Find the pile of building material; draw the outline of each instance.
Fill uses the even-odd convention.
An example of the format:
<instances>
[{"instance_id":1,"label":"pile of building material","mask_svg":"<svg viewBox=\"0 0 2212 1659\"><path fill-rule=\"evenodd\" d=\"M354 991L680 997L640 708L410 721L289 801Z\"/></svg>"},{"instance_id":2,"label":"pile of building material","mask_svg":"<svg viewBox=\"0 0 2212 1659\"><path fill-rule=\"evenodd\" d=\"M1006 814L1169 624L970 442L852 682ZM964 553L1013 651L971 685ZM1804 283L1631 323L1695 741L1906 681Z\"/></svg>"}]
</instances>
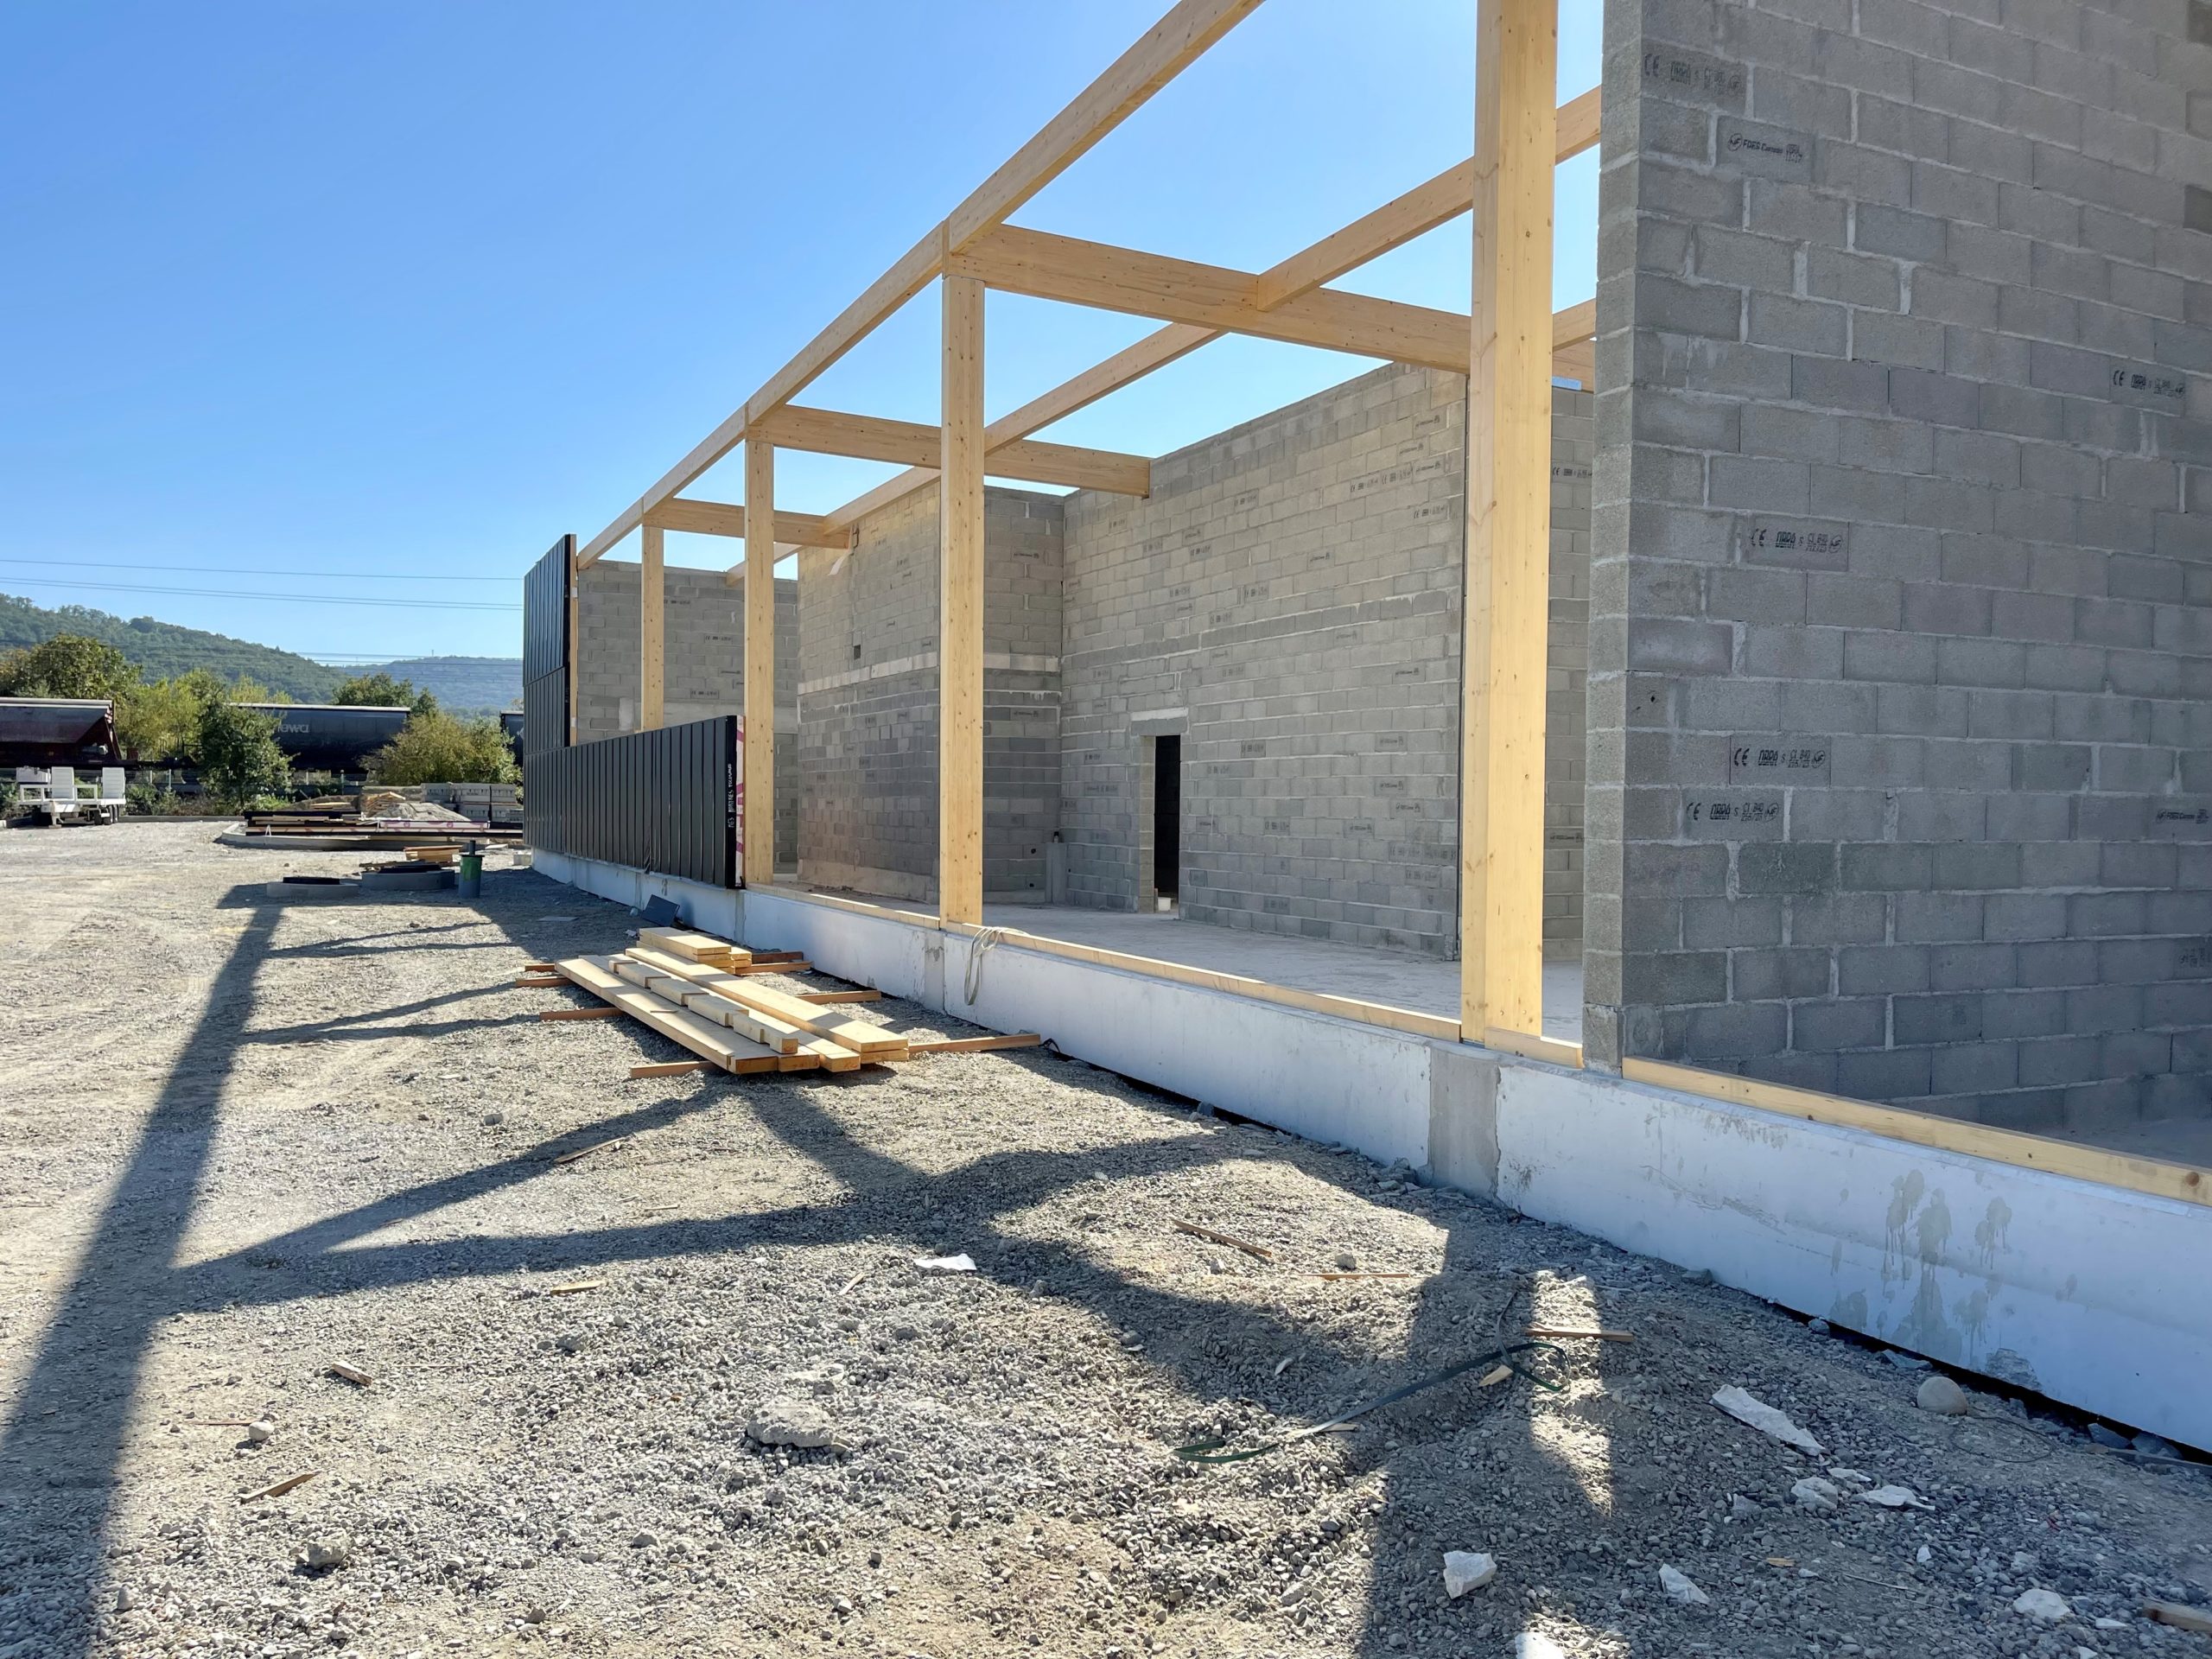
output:
<instances>
[{"instance_id":1,"label":"pile of building material","mask_svg":"<svg viewBox=\"0 0 2212 1659\"><path fill-rule=\"evenodd\" d=\"M251 845L279 843L310 850L378 850L409 849L426 842L452 843L457 836L498 844L518 843L521 831L516 826L490 825L443 804L416 798L401 791L371 791L360 798L340 797L296 804L270 811L247 813L244 830L232 843Z\"/></svg>"},{"instance_id":2,"label":"pile of building material","mask_svg":"<svg viewBox=\"0 0 2212 1659\"><path fill-rule=\"evenodd\" d=\"M915 1042L909 1036L842 1012L836 1004L855 998L855 993L796 994L757 982L757 976L805 973L810 965L788 953L759 953L709 935L672 928L645 928L635 945L614 957L576 957L549 964L553 973L679 1044L713 1066L736 1074L805 1071L851 1071L865 1065L895 1065L924 1053L958 1049L1035 1046L1036 1035Z\"/></svg>"}]
</instances>

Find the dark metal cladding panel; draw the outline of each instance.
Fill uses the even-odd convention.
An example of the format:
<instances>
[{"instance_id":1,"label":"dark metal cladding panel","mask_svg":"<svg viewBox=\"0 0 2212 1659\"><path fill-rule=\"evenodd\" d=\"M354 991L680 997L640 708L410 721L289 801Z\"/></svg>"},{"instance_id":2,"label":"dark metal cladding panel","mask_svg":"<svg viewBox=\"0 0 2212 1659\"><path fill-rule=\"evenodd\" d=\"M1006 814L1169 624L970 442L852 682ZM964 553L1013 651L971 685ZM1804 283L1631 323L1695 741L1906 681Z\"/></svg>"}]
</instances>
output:
<instances>
[{"instance_id":1,"label":"dark metal cladding panel","mask_svg":"<svg viewBox=\"0 0 2212 1659\"><path fill-rule=\"evenodd\" d=\"M533 750L524 760L525 839L533 849L608 862L722 887L736 886L734 791L737 761L737 720L722 716L586 744Z\"/></svg>"},{"instance_id":2,"label":"dark metal cladding panel","mask_svg":"<svg viewBox=\"0 0 2212 1659\"><path fill-rule=\"evenodd\" d=\"M574 537L565 535L526 573L524 582L524 680L533 680L566 668L568 658L568 598L569 569Z\"/></svg>"}]
</instances>

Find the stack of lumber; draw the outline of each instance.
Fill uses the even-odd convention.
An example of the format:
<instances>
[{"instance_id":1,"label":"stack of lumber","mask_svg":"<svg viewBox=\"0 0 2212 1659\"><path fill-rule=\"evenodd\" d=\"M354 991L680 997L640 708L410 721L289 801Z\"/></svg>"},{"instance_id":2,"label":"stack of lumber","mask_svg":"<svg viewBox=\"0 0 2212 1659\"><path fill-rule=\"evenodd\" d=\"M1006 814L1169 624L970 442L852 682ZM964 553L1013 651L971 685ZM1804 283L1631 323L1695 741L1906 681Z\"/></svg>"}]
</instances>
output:
<instances>
[{"instance_id":1,"label":"stack of lumber","mask_svg":"<svg viewBox=\"0 0 2212 1659\"><path fill-rule=\"evenodd\" d=\"M671 926L642 928L638 944L613 957L580 957L531 967L558 976L557 980L524 979L518 984L572 983L695 1053L711 1066L740 1075L814 1070L845 1073L866 1065L891 1065L925 1054L1036 1046L1041 1040L1033 1033L921 1041L847 1014L842 1004L877 996L871 991L796 994L764 985L753 976L810 971L811 967L794 951L756 950L703 933ZM681 1067L648 1065L632 1075L659 1075ZM560 1011L563 1017L581 1017L583 1010Z\"/></svg>"},{"instance_id":2,"label":"stack of lumber","mask_svg":"<svg viewBox=\"0 0 2212 1659\"><path fill-rule=\"evenodd\" d=\"M615 957L575 957L554 964L558 974L726 1071L739 1074L820 1069L836 1072L854 1071L864 1064L887 1064L910 1058L906 1038L830 1007L754 983L724 969L642 944Z\"/></svg>"}]
</instances>

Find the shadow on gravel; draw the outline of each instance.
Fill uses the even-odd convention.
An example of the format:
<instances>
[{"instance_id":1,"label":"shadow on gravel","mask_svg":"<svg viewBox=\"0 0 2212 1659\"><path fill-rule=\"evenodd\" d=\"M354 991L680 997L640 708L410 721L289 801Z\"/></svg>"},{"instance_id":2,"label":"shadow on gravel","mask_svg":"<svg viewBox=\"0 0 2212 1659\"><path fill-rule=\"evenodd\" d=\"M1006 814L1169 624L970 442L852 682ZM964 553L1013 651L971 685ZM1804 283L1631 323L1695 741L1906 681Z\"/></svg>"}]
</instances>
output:
<instances>
[{"instance_id":1,"label":"shadow on gravel","mask_svg":"<svg viewBox=\"0 0 2212 1659\"><path fill-rule=\"evenodd\" d=\"M1224 1351L1302 1351L1298 1375L1260 1389L1277 1415L1319 1417L1348 1404L1348 1381L1376 1363L1287 1313L1128 1281L1064 1243L1021 1236L1006 1218L1102 1174L1132 1181L1271 1152L1238 1148L1212 1129L1085 1150L990 1152L944 1174L920 1170L867 1144L826 1107L855 1078L783 1083L728 1079L596 1120L479 1168L389 1194L365 1205L184 1268L175 1260L211 1158L221 1091L246 1048L263 1044L431 1033L517 1020L364 1026L507 989L505 984L291 1027L248 1032L257 975L270 959L330 958L378 939L396 949L496 949L448 942L422 945L420 935L492 925L518 947L514 899L535 908L528 888L505 893L466 920L276 950L270 942L286 906L269 899L226 905L251 913L132 1153L0 1439L0 1494L12 1490L18 1523L35 1524L57 1550L77 1551L107 1529L142 1370L156 1327L183 1312L285 1301L515 1271L585 1268L694 1252L855 1244L969 1250L982 1275L1077 1306L1125 1335L1147 1361L1174 1370L1198 1400L1197 1417L1255 1409L1254 1382L1218 1357ZM361 1247L355 1242L407 1220L557 1173L559 1157L741 1103L771 1134L850 1190L842 1202L533 1236L466 1236ZM1355 1652L1377 1659L1463 1641L1468 1627L1422 1622L1436 1601L1433 1538L1379 1538L1367 1620ZM45 1659L80 1659L92 1649L98 1620L89 1573L82 1610L35 1649ZM1416 1329L1404 1368L1409 1375L1459 1357L1468 1338L1446 1324ZM1063 1082L1056 1060L1010 1053L1001 1059ZM1455 1234L1446 1251L1452 1266L1471 1253ZM1373 1454L1378 1467L1398 1457L1395 1439ZM1464 1382L1449 1391L1473 1415Z\"/></svg>"}]
</instances>

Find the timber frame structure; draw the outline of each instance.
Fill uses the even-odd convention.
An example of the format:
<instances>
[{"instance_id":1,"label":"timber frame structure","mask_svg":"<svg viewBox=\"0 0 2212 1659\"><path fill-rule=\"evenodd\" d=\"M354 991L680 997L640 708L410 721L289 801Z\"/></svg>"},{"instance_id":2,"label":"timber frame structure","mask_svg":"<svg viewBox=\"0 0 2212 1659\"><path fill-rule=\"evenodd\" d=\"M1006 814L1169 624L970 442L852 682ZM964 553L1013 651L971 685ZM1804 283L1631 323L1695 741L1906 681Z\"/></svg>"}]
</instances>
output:
<instances>
[{"instance_id":1,"label":"timber frame structure","mask_svg":"<svg viewBox=\"0 0 2212 1659\"><path fill-rule=\"evenodd\" d=\"M979 927L982 918L983 527L986 474L1143 497L1150 493L1148 458L1039 441L1032 434L1225 334L1245 334L1444 370L1469 378L1469 428L1460 819L1461 1013L1449 1035L1578 1065L1580 1049L1541 1038L1541 868L1551 379L1592 380L1595 302L1551 311L1553 168L1598 143L1599 90L1554 107L1557 24L1554 0L1479 0L1477 115L1472 156L1261 273L1236 270L1014 226L1007 219L1260 5L1260 0L1183 0L636 501L574 551L568 579L573 635L582 572L636 531L641 537L641 727L662 723L663 533L671 530L743 538L744 556L726 578L746 588L744 798L756 823L773 823L774 563L793 547L848 547L861 518L934 481L940 485L941 550L938 924ZM993 289L1160 320L1158 331L995 422L983 413L984 294ZM934 279L942 291L943 408L937 428L795 403L812 382ZM1327 283L1471 210L1474 301L1469 315L1342 292ZM784 448L890 461L908 469L826 515L785 514L774 505L774 454ZM745 447L743 505L689 499L680 493L741 444ZM742 880L764 886L774 879L773 836L746 836Z\"/></svg>"}]
</instances>

